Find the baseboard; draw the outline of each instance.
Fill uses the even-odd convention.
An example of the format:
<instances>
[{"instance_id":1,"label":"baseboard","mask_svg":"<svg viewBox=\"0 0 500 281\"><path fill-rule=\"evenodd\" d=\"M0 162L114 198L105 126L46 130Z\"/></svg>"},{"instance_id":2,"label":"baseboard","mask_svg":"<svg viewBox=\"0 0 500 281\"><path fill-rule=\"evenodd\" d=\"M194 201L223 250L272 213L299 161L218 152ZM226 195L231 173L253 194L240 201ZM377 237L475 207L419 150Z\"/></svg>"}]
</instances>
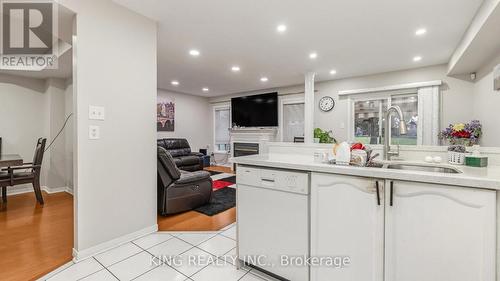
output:
<instances>
[{"instance_id":1,"label":"baseboard","mask_svg":"<svg viewBox=\"0 0 500 281\"><path fill-rule=\"evenodd\" d=\"M61 187L53 188L45 186L43 186L40 188L44 191L45 191L50 194L62 192L66 192L72 194L73 194L73 192L72 188L66 187Z\"/></svg>"},{"instance_id":2,"label":"baseboard","mask_svg":"<svg viewBox=\"0 0 500 281\"><path fill-rule=\"evenodd\" d=\"M121 245L144 236L158 231L158 225L156 224L151 226L150 226L135 232L116 238L111 240L83 250L79 251L73 248L73 261L78 262L86 259Z\"/></svg>"},{"instance_id":3,"label":"baseboard","mask_svg":"<svg viewBox=\"0 0 500 281\"><path fill-rule=\"evenodd\" d=\"M31 186L24 186L22 187L13 187L7 188L7 194L8 196L13 195L15 195L27 193L34 192L33 187ZM66 187L61 187L53 188L45 186L41 186L41 190L46 192L49 194L57 193L62 192L66 192L70 194L74 194L72 188Z\"/></svg>"},{"instance_id":4,"label":"baseboard","mask_svg":"<svg viewBox=\"0 0 500 281\"><path fill-rule=\"evenodd\" d=\"M33 187L29 186L23 187L25 186L21 187L17 186L19 187L7 187L7 196L15 195L20 194L31 192L34 192Z\"/></svg>"}]
</instances>

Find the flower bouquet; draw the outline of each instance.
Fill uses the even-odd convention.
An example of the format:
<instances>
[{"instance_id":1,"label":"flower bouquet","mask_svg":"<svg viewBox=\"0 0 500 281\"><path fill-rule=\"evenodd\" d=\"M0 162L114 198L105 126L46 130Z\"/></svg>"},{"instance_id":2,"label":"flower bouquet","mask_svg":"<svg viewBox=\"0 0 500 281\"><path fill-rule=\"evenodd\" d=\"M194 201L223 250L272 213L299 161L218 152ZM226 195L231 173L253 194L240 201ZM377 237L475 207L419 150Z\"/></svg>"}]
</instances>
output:
<instances>
[{"instance_id":1,"label":"flower bouquet","mask_svg":"<svg viewBox=\"0 0 500 281\"><path fill-rule=\"evenodd\" d=\"M465 124L462 123L452 124L444 130L440 132L439 137L440 139L447 140L450 144L448 151L448 159L449 163L463 165L465 161L466 150L465 146L470 146L478 144L480 139L482 135L482 127L479 120L474 120L469 123Z\"/></svg>"},{"instance_id":2,"label":"flower bouquet","mask_svg":"<svg viewBox=\"0 0 500 281\"><path fill-rule=\"evenodd\" d=\"M469 123L464 124L462 123L452 124L439 133L439 138L444 140L448 140L451 145L461 145L470 146L478 144L480 139L482 135L482 126L478 120L474 120Z\"/></svg>"}]
</instances>

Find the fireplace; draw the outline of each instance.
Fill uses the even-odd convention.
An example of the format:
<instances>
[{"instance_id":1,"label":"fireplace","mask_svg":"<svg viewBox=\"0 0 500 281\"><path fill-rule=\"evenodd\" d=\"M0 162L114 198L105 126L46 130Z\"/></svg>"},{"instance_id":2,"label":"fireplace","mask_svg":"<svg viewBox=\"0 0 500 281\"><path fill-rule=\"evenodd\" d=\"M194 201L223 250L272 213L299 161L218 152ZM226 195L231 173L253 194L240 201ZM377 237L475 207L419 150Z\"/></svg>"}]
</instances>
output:
<instances>
[{"instance_id":1,"label":"fireplace","mask_svg":"<svg viewBox=\"0 0 500 281\"><path fill-rule=\"evenodd\" d=\"M268 142L272 142L277 141L277 128L234 128L230 129L231 145L232 156L235 157L267 153L266 145Z\"/></svg>"},{"instance_id":2,"label":"fireplace","mask_svg":"<svg viewBox=\"0 0 500 281\"><path fill-rule=\"evenodd\" d=\"M233 146L233 156L235 157L251 155L259 154L259 144L257 143L234 143Z\"/></svg>"}]
</instances>

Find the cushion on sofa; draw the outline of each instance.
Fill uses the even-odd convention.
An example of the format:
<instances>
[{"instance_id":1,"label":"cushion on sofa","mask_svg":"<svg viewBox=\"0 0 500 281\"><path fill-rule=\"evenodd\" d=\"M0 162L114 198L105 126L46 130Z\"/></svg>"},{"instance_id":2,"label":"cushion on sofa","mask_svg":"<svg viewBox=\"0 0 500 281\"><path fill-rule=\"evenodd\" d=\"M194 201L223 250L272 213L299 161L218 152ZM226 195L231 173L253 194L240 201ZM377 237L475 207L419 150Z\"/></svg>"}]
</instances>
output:
<instances>
[{"instance_id":1,"label":"cushion on sofa","mask_svg":"<svg viewBox=\"0 0 500 281\"><path fill-rule=\"evenodd\" d=\"M203 154L196 152L192 152L189 143L186 139L176 138L157 139L157 145L167 150L173 158L177 167L182 170L195 171L203 169Z\"/></svg>"},{"instance_id":2,"label":"cushion on sofa","mask_svg":"<svg viewBox=\"0 0 500 281\"><path fill-rule=\"evenodd\" d=\"M188 155L191 153L191 149L187 140L185 139L163 139L164 146L163 147L170 152L170 154L174 157L176 157L184 155Z\"/></svg>"},{"instance_id":3,"label":"cushion on sofa","mask_svg":"<svg viewBox=\"0 0 500 281\"><path fill-rule=\"evenodd\" d=\"M157 139L157 146L159 146L165 148L165 144L164 139Z\"/></svg>"},{"instance_id":4,"label":"cushion on sofa","mask_svg":"<svg viewBox=\"0 0 500 281\"><path fill-rule=\"evenodd\" d=\"M200 163L200 157L194 156L180 156L179 158L181 161L181 165L184 166L195 165Z\"/></svg>"},{"instance_id":5,"label":"cushion on sofa","mask_svg":"<svg viewBox=\"0 0 500 281\"><path fill-rule=\"evenodd\" d=\"M204 180L209 180L210 178L210 173L206 171L195 171L197 172L183 173L182 172L180 179L176 181L175 185L179 185L191 183Z\"/></svg>"},{"instance_id":6,"label":"cushion on sofa","mask_svg":"<svg viewBox=\"0 0 500 281\"><path fill-rule=\"evenodd\" d=\"M157 151L159 160L162 165L167 171L174 180L178 180L181 176L181 172L180 171L175 164L174 160L170 153L163 148L158 146L158 147Z\"/></svg>"}]
</instances>

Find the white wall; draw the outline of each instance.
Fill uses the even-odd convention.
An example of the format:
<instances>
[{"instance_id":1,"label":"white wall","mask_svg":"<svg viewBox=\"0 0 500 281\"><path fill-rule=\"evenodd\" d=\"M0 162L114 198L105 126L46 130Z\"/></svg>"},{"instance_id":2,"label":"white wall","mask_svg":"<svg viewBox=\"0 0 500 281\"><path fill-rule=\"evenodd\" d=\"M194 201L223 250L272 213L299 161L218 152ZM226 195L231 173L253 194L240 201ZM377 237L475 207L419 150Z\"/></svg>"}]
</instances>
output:
<instances>
[{"instance_id":1,"label":"white wall","mask_svg":"<svg viewBox=\"0 0 500 281\"><path fill-rule=\"evenodd\" d=\"M328 95L333 97L337 103L335 109L330 112L326 113L319 110L315 111L315 126L329 130L333 130L335 136L339 139L347 139L347 128L340 128L343 122L347 127L347 105L348 103L346 98L338 99L338 92L343 90L378 87L399 84L437 80L442 80L444 84L441 88L442 103L441 104L441 126L444 127L451 123L471 121L472 115L472 108L470 105L473 99L473 84L469 82L446 76L447 65L436 66L409 70L385 73L361 77L344 79L322 83L318 83L317 87L318 91L315 102L318 103L323 96Z\"/></svg>"},{"instance_id":2,"label":"white wall","mask_svg":"<svg viewBox=\"0 0 500 281\"><path fill-rule=\"evenodd\" d=\"M68 179L71 175L70 172L72 169L72 162L67 162L66 147L66 135L71 135L71 131L65 128L47 151L44 157L44 161L48 168L49 169L45 169L46 175L46 180L45 185L52 188L63 188L68 187ZM48 134L47 147L55 138L63 126L66 118L66 83L64 80L56 79L49 79L47 82L47 89L46 94L48 101Z\"/></svg>"},{"instance_id":3,"label":"white wall","mask_svg":"<svg viewBox=\"0 0 500 281\"><path fill-rule=\"evenodd\" d=\"M66 96L71 97L71 93L65 94L65 81L60 79L43 80L9 75L0 75L0 135L3 139L3 153L20 154L25 162L32 162L36 142L39 137L47 138L47 147L54 138L62 126L66 115L65 110ZM48 191L60 190L69 187L67 179L71 176L68 172L72 166L72 162L65 161L70 153L65 150L65 129L54 143L51 148L45 152L42 168L41 183ZM32 185L22 185L8 188L8 193L12 194L24 191L32 191Z\"/></svg>"},{"instance_id":4,"label":"white wall","mask_svg":"<svg viewBox=\"0 0 500 281\"><path fill-rule=\"evenodd\" d=\"M39 137L47 137L48 121L48 100L45 91L45 81L43 80L18 77L7 75L0 75L0 135L2 138L2 154L19 154L24 160L24 162L32 162L35 149L36 142ZM23 188L19 186L15 188L8 188L8 193L14 193L15 189ZM41 183L44 185L46 180L46 176L42 175ZM44 165L41 170L45 172L48 166Z\"/></svg>"},{"instance_id":5,"label":"white wall","mask_svg":"<svg viewBox=\"0 0 500 281\"><path fill-rule=\"evenodd\" d=\"M208 98L185 94L171 92L160 89L158 89L158 96L167 96L175 100L175 128L174 132L158 132L157 134L158 138L186 138L190 144L192 151L196 152L201 148L206 148L208 145L212 150L213 142L213 130L209 121L211 117L211 108L208 102Z\"/></svg>"},{"instance_id":6,"label":"white wall","mask_svg":"<svg viewBox=\"0 0 500 281\"><path fill-rule=\"evenodd\" d=\"M75 158L76 168L75 193L76 197L75 212L75 255L79 258L87 256L105 248L115 245L127 239L156 229L156 119L157 71L156 44L157 28L155 22L114 3L109 0L62 0L58 1L76 13L75 70L73 80L76 101L76 141ZM105 106L105 121L88 120L89 105ZM101 138L97 140L88 140L88 125L99 125Z\"/></svg>"},{"instance_id":7,"label":"white wall","mask_svg":"<svg viewBox=\"0 0 500 281\"><path fill-rule=\"evenodd\" d=\"M333 131L333 136L339 140L346 140L348 131L346 127L347 125L347 100L344 98L340 99L338 95L338 91L387 86L392 85L435 80L443 80L444 84L441 88L442 98L442 115L441 126L446 126L450 123L471 121L473 109L471 105L473 98L474 85L473 83L446 76L447 65L439 65L430 67L385 73L359 77L320 82L316 83L315 87L316 91L315 98L316 109L314 119L314 126ZM281 95L300 92L304 91L304 85L292 86L247 93L243 93L227 96L211 98L210 102L220 102L228 99L233 96L240 96L259 93L277 91ZM318 109L317 104L322 97L327 95L333 97L336 103L335 108L329 112L323 112Z\"/></svg>"},{"instance_id":8,"label":"white wall","mask_svg":"<svg viewBox=\"0 0 500 281\"><path fill-rule=\"evenodd\" d=\"M72 192L74 188L73 179L73 160L74 134L74 130L75 114L68 120L64 133L65 153L65 162L67 163L66 176L66 185ZM64 95L65 95L65 117L67 117L71 114L73 114L74 101L73 96L73 86L72 79L67 79L65 87L66 87Z\"/></svg>"},{"instance_id":9,"label":"white wall","mask_svg":"<svg viewBox=\"0 0 500 281\"><path fill-rule=\"evenodd\" d=\"M500 129L498 113L500 102L500 91L494 91L493 83L493 68L500 63L500 53L497 58L491 60L489 64L483 67L479 72L481 79L478 80L474 86L474 118L480 120L483 126L483 137L480 143L484 146L500 146Z\"/></svg>"}]
</instances>

